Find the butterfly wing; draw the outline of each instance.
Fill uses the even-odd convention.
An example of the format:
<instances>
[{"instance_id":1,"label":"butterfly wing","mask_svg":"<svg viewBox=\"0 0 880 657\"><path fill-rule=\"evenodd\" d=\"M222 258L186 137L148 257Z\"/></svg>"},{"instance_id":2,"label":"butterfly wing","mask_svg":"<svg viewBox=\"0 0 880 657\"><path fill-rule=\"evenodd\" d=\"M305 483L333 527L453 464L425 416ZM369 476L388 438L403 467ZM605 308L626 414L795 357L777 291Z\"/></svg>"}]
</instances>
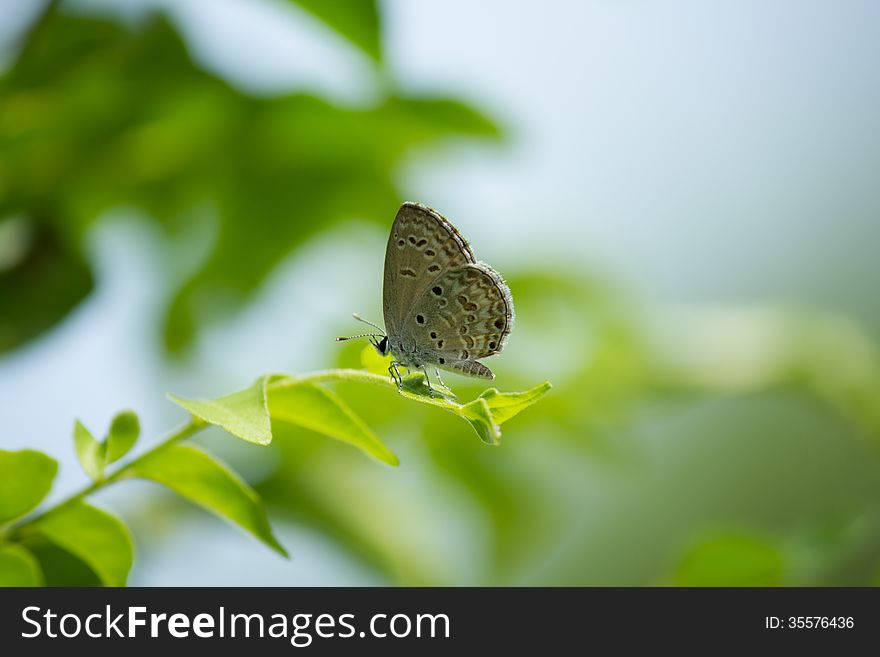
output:
<instances>
[{"instance_id":1,"label":"butterfly wing","mask_svg":"<svg viewBox=\"0 0 880 657\"><path fill-rule=\"evenodd\" d=\"M425 289L403 321L401 332L414 340L421 358L443 368L485 378L495 378L490 369L476 360L501 352L513 327L514 311L511 293L500 275L485 263L475 262L442 273Z\"/></svg>"},{"instance_id":2,"label":"butterfly wing","mask_svg":"<svg viewBox=\"0 0 880 657\"><path fill-rule=\"evenodd\" d=\"M386 330L389 335L398 335L415 302L445 272L476 261L467 242L458 232L452 224L435 211L418 203L406 202L399 209L392 226L386 249L383 294L383 311Z\"/></svg>"}]
</instances>

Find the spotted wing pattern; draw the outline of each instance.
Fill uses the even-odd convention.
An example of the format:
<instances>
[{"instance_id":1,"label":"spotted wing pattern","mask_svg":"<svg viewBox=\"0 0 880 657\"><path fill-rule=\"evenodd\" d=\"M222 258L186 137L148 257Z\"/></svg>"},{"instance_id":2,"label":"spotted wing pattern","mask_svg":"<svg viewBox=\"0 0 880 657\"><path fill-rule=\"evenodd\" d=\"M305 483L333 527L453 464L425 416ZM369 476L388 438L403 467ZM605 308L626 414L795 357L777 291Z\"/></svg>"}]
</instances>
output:
<instances>
[{"instance_id":1,"label":"spotted wing pattern","mask_svg":"<svg viewBox=\"0 0 880 657\"><path fill-rule=\"evenodd\" d=\"M401 334L412 338L418 349L419 357L440 367L484 378L495 378L490 369L476 360L501 352L513 327L514 311L510 290L499 274L485 263L469 263L441 274L424 290L401 326Z\"/></svg>"},{"instance_id":2,"label":"spotted wing pattern","mask_svg":"<svg viewBox=\"0 0 880 657\"><path fill-rule=\"evenodd\" d=\"M415 302L433 285L435 280L446 272L476 262L468 244L451 223L434 210L417 203L407 202L400 207L393 223L386 249L383 294L383 306L385 326L389 335L399 335L405 319L409 315Z\"/></svg>"}]
</instances>

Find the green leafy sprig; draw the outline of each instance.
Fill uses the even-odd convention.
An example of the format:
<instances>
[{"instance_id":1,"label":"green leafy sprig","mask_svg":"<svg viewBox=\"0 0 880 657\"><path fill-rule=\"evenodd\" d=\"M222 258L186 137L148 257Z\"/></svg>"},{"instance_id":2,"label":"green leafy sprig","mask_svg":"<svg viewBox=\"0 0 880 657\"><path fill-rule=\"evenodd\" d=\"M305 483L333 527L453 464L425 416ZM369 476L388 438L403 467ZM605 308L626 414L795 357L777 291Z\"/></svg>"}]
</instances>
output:
<instances>
[{"instance_id":1,"label":"green leafy sprig","mask_svg":"<svg viewBox=\"0 0 880 657\"><path fill-rule=\"evenodd\" d=\"M190 400L169 394L169 398L190 413L190 419L146 452L108 471L108 467L125 458L135 445L140 433L138 417L131 411L120 412L112 421L105 438L99 441L80 421L75 422L73 436L78 460L92 483L52 507L28 516L48 494L57 472L57 461L35 450L0 451L0 586L33 586L59 583L54 574L59 572L58 559L78 561L82 575L61 583L124 586L134 559L133 541L126 525L116 516L92 504L88 497L111 484L133 478L154 481L251 534L280 555L288 554L272 531L262 499L233 469L202 448L182 443L207 427L216 426L247 442L262 446L272 443L272 421L297 425L349 444L382 463L397 467L399 459L351 408L327 384L342 382L364 383L397 389L390 377L373 371L383 366L365 351L364 360L367 369L331 369L298 376L269 375L260 377L249 388L212 400ZM448 410L467 421L485 444L500 444L501 425L541 398L550 388L548 381L524 392L503 393L491 387L470 402L460 403L449 393L430 388L421 372L406 376L398 393L409 400Z\"/></svg>"}]
</instances>

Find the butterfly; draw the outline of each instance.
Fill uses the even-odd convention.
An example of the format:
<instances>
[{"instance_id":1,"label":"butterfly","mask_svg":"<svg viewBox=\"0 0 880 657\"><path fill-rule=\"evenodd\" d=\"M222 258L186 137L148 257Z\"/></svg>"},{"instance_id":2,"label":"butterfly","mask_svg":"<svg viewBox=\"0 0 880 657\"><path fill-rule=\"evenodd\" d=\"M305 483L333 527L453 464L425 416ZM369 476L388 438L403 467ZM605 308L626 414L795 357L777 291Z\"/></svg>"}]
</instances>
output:
<instances>
[{"instance_id":1,"label":"butterfly","mask_svg":"<svg viewBox=\"0 0 880 657\"><path fill-rule=\"evenodd\" d=\"M514 310L511 292L499 273L487 264L477 261L468 243L450 222L433 209L419 203L405 202L400 207L392 225L385 253L383 296L383 312L386 329L383 333L336 338L340 340L368 337L381 356L393 355L389 371L399 388L403 382L398 367L422 370L430 387L426 366L434 367L439 382L437 368L483 379L494 379L494 373L478 360L501 352L513 327ZM380 327L355 315L356 319L383 331Z\"/></svg>"}]
</instances>

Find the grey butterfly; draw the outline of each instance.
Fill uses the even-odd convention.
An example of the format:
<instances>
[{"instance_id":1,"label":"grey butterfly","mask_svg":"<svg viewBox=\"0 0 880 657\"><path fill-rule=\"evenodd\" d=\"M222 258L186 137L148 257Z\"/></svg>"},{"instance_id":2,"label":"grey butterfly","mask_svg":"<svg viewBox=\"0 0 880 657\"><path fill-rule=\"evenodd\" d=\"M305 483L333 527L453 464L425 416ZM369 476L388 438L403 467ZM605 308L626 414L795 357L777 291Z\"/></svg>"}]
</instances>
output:
<instances>
[{"instance_id":1,"label":"grey butterfly","mask_svg":"<svg viewBox=\"0 0 880 657\"><path fill-rule=\"evenodd\" d=\"M392 225L385 256L383 306L386 335L367 334L381 355L391 354L395 358L388 370L397 383L401 384L398 366L424 370L427 379L427 366L491 380L495 374L478 360L502 352L513 326L514 310L510 290L500 275L487 264L477 261L468 243L451 223L434 210L418 203L406 202L399 209Z\"/></svg>"}]
</instances>

